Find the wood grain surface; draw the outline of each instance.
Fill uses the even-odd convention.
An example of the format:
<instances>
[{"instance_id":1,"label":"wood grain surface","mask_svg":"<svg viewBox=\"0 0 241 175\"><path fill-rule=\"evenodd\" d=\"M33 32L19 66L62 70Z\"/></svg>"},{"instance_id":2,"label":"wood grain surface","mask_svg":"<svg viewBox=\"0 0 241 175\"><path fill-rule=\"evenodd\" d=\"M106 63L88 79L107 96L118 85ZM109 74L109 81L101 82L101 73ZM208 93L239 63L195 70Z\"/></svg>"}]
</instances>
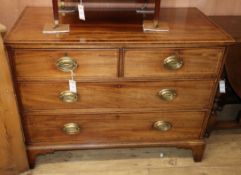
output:
<instances>
[{"instance_id":1,"label":"wood grain surface","mask_svg":"<svg viewBox=\"0 0 241 175\"><path fill-rule=\"evenodd\" d=\"M91 115L46 116L25 116L24 123L27 140L28 145L53 145L76 144L93 147L100 145L109 145L107 146L115 145L130 144L153 143L157 143L171 141L177 141L191 139L199 139L201 129L205 114L204 112L167 112L165 113L151 113L129 114L113 114ZM80 133L75 135L69 135L63 132L63 128L65 124L74 122L80 125ZM156 130L153 126L156 121L165 121L171 123L172 127L169 131L163 132Z\"/></svg>"},{"instance_id":2,"label":"wood grain surface","mask_svg":"<svg viewBox=\"0 0 241 175\"><path fill-rule=\"evenodd\" d=\"M203 109L208 109L212 90L214 87L214 81L210 81L191 81L155 82L121 83L81 83L77 84L78 92L78 101L73 103L63 103L58 97L61 92L69 89L68 82L64 83L19 83L19 90L22 104L25 111L38 110L50 109L54 110L59 109L94 109L96 110L116 108L121 111L122 108L132 109L135 108L142 109L149 108L153 108L169 110L193 108L202 110ZM157 93L163 89L172 89L176 90L177 96L173 101L168 102L161 100Z\"/></svg>"},{"instance_id":3,"label":"wood grain surface","mask_svg":"<svg viewBox=\"0 0 241 175\"><path fill-rule=\"evenodd\" d=\"M233 41L227 34L214 25L199 11L193 8L165 9L162 10L162 15L161 20L167 22L170 28L170 32L143 32L142 25L130 24L117 25L97 24L93 23L88 25L88 22L81 24L71 26L71 32L66 34L50 35L43 34L42 31L45 24L52 22L51 13L51 8L39 8L27 8L24 13L21 19L6 38L6 44L26 44L21 46L30 48L37 44L54 44L58 45L67 44L73 48L75 43L79 45L77 46L86 48L90 45L95 45L99 44L99 47L105 48L110 46L110 42L112 47L125 47L128 42L128 47L137 47L141 45L144 47L150 47L150 43L158 45L171 44L180 44L185 45L183 43L192 45L193 43L197 43L206 47L209 45L218 44L222 45L222 44ZM35 16L39 16L36 22ZM25 31L29 33L26 35Z\"/></svg>"},{"instance_id":4,"label":"wood grain surface","mask_svg":"<svg viewBox=\"0 0 241 175\"><path fill-rule=\"evenodd\" d=\"M108 15L95 12L97 17L86 22L70 23L71 33L48 35L42 33L44 24L52 22L51 8L39 8L27 8L21 18L5 40L8 48L14 73L24 72L25 78L17 77L16 87L22 112L22 117L30 127L24 132L28 133L36 146L28 145L27 148L30 165L34 165L35 159L38 155L58 150L102 148L145 146L173 146L192 150L194 161L198 162L202 160L205 144L203 137L215 94L218 79L221 73L226 47L234 41L231 37L207 18L203 13L194 8L170 8L162 9L161 20L166 21L170 28L170 32L150 33L145 33L139 20L131 22L115 21L115 12L108 12ZM73 56L78 56L79 51L89 49L118 51L113 53L106 58L117 58L118 62L109 62L105 67L114 67L120 77L113 78L113 73L109 70L102 71L105 75L110 73L112 77L108 79L98 78L94 80L89 77L98 75L90 65L104 67L98 59L106 59L103 55L92 52L85 52L86 60L82 60L86 68L82 73L86 73L87 82L77 79L78 95L78 102L66 104L59 99L59 94L69 89L68 82L65 77L58 76L58 80L50 77L57 75L56 71L48 78L44 70L37 75L31 72L30 66L23 67L29 63L43 58L35 52L45 53L41 56L47 57L44 62L52 61L49 65L54 65L51 54L62 53L68 49L73 51ZM183 77L179 76L165 75L163 79L157 76L153 81L153 74L157 69L157 58L164 49L178 52L184 56L193 58L192 63L188 60L183 70L190 69L190 73ZM160 139L153 134L153 140L145 136L148 132L135 136L135 132L129 130L128 126L137 130L142 129L149 129L154 119L169 119L175 126L172 133L163 136L163 142L155 142ZM62 125L70 121L84 123L82 127L88 127L82 132L91 133L91 138L84 139L95 144L87 144L80 138L73 144L72 140L61 136L58 123ZM164 101L157 95L159 91L165 89L174 89L178 96L172 101L168 102ZM141 65L148 68L150 64L143 57L151 58L150 65L156 65L145 72L152 74L149 78L142 75L134 68ZM127 70L136 70L131 76L143 76L138 78L134 77L125 77L125 64L131 64ZM121 144L113 142L100 144L97 139L108 140L110 135L112 141L118 138L123 141ZM51 146L43 145L44 138L58 138ZM125 143L126 136L125 131L134 135L133 139L139 143L132 143L129 139ZM98 138L92 132L91 119L97 124ZM195 59L202 64L202 69L195 65L193 57L201 57L202 61ZM195 119L190 115L184 116L185 112L192 113L199 113ZM41 125L38 131L32 130L35 122ZM137 55L139 60L133 63L128 62ZM107 18L105 22L96 20L103 16ZM104 122L96 118L97 114L103 116ZM135 50L140 50L141 54L137 51L128 58L128 54ZM144 113L151 119L147 125ZM161 115L156 118L156 114L166 112L166 116ZM51 117L57 117L61 116L59 120L51 120ZM53 51L46 55L45 50ZM149 49L151 54L143 53ZM103 128L112 132L107 134ZM48 67L42 67L47 70L52 69ZM119 122L115 124L119 114ZM123 16L118 14L119 20ZM70 19L66 14L65 19ZM197 68L197 72L196 73L193 67ZM169 135L173 140L168 140ZM135 121L140 125L134 125ZM37 22L35 16L39 17ZM127 113L128 119L124 117ZM90 117L84 119L85 115ZM29 71L31 75L27 77ZM177 114L172 116L172 112ZM32 124L29 120L33 120ZM40 131L42 128L42 136Z\"/></svg>"},{"instance_id":5,"label":"wood grain surface","mask_svg":"<svg viewBox=\"0 0 241 175\"><path fill-rule=\"evenodd\" d=\"M66 55L75 61L79 66L74 70L74 74L75 78L108 78L116 78L118 74L118 62L119 54L118 50L107 50L87 49L85 50L43 50L45 51L39 50L16 50L14 60L16 68L16 76L20 79L25 79L25 80L29 78L34 79L43 79L47 80L54 79L71 79L71 73L62 71L57 68L56 63L58 60Z\"/></svg>"},{"instance_id":6,"label":"wood grain surface","mask_svg":"<svg viewBox=\"0 0 241 175\"><path fill-rule=\"evenodd\" d=\"M240 98L241 96L241 77L240 79L241 72L241 68L240 70L241 64L241 16L212 16L211 19L219 25L235 39L236 43L233 45L229 47L229 50L225 64L228 79L232 87Z\"/></svg>"},{"instance_id":7,"label":"wood grain surface","mask_svg":"<svg viewBox=\"0 0 241 175\"><path fill-rule=\"evenodd\" d=\"M124 76L129 77L170 77L181 78L206 76L213 77L217 75L224 50L220 48L214 49L199 48L197 49L180 49L176 48L174 49L144 49L140 50L136 49L128 50L125 51L125 57ZM179 56L183 63L183 67L178 70L169 70L164 67L164 59L173 55Z\"/></svg>"},{"instance_id":8,"label":"wood grain surface","mask_svg":"<svg viewBox=\"0 0 241 175\"><path fill-rule=\"evenodd\" d=\"M240 175L241 169L240 165L241 161L240 156L241 152L240 148L241 140L241 130L236 130L216 131L212 133L211 137L207 139L207 145L203 161L199 163L193 163L191 156L191 151L187 150L171 148L145 148L113 149L66 151L62 151L51 154L44 155L39 157L36 166L32 171L21 174L22 175L27 175L30 173L34 175L61 175L67 174L78 175L84 175L88 174L93 175L156 175L164 174L173 175L186 175L187 173L191 174L200 175L202 174L209 175L217 174L222 175ZM161 152L165 156L161 158L160 157ZM228 155L222 153L226 153L228 151Z\"/></svg>"},{"instance_id":9,"label":"wood grain surface","mask_svg":"<svg viewBox=\"0 0 241 175\"><path fill-rule=\"evenodd\" d=\"M28 169L28 164L26 155L24 142L21 125L19 113L16 100L15 95L13 84L8 62L6 58L5 48L4 47L1 32L0 35L0 78L1 82L0 87L0 142L0 175L17 175L21 172Z\"/></svg>"},{"instance_id":10,"label":"wood grain surface","mask_svg":"<svg viewBox=\"0 0 241 175\"><path fill-rule=\"evenodd\" d=\"M210 19L214 21L215 23L221 27L229 34L234 38L236 42L240 43L241 41L241 15L239 16L230 16L226 15L228 16L210 16Z\"/></svg>"},{"instance_id":11,"label":"wood grain surface","mask_svg":"<svg viewBox=\"0 0 241 175\"><path fill-rule=\"evenodd\" d=\"M162 6L165 7L197 7L207 15L241 15L240 8L241 8L241 4L240 0L228 0L230 1L224 0L194 0L196 1L190 0L162 0ZM26 6L49 6L51 5L51 1L47 0L14 0L10 1L6 0L2 0L2 4L0 7L0 21L5 24L8 28L9 29L11 28L21 12ZM8 12L9 9L12 9L12 13L10 15Z\"/></svg>"}]
</instances>

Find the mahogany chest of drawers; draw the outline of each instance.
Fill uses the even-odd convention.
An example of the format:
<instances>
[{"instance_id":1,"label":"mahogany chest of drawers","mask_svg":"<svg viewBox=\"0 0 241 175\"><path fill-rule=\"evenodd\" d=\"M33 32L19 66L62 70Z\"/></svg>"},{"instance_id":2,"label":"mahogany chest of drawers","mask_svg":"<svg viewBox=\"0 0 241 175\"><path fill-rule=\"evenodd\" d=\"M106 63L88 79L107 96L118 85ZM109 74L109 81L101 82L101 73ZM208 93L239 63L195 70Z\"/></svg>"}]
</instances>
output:
<instances>
[{"instance_id":1,"label":"mahogany chest of drawers","mask_svg":"<svg viewBox=\"0 0 241 175\"><path fill-rule=\"evenodd\" d=\"M201 161L205 145L203 138L213 103L221 70L223 66L227 45L233 42L232 38L205 17L201 12L194 8L168 9L162 9L162 20L166 21L170 28L170 32L144 33L141 26L139 28L130 24L124 26L116 25L110 26L102 24L85 26L72 26L69 34L42 34L43 25L51 22L51 8L27 8L5 40L7 46L19 104L29 160L32 166L37 155L60 150L100 148L161 146L172 146L180 148L191 149L195 161ZM77 82L77 93L69 91L69 81L73 77Z\"/></svg>"}]
</instances>

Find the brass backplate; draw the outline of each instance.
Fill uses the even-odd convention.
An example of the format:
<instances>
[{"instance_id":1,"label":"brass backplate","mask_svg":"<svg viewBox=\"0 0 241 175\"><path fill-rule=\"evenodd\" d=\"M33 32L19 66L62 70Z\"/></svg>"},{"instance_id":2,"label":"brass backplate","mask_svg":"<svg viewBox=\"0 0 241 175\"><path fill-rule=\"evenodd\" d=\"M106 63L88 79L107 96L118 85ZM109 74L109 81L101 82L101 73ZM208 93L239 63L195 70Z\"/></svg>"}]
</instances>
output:
<instances>
[{"instance_id":1,"label":"brass backplate","mask_svg":"<svg viewBox=\"0 0 241 175\"><path fill-rule=\"evenodd\" d=\"M47 24L44 26L43 33L46 34L55 34L62 33L66 33L70 32L70 28L69 24L61 24L57 25L51 24Z\"/></svg>"},{"instance_id":2,"label":"brass backplate","mask_svg":"<svg viewBox=\"0 0 241 175\"><path fill-rule=\"evenodd\" d=\"M144 20L143 23L143 31L146 32L169 32L169 30L170 30L167 22L164 22L160 21L158 26L156 27L153 20Z\"/></svg>"}]
</instances>

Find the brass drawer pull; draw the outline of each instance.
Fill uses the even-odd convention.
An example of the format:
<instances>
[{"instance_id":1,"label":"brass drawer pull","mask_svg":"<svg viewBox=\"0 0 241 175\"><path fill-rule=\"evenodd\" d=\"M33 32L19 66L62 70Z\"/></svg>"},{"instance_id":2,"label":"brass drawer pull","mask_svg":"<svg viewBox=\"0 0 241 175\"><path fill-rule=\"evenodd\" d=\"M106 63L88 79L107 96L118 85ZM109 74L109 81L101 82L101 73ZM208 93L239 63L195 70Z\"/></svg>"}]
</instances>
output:
<instances>
[{"instance_id":1,"label":"brass drawer pull","mask_svg":"<svg viewBox=\"0 0 241 175\"><path fill-rule=\"evenodd\" d=\"M56 66L59 70L60 70L64 72L67 72L74 71L77 67L78 66L76 61L73 59L67 56L65 56L63 57L58 60L57 59Z\"/></svg>"},{"instance_id":2,"label":"brass drawer pull","mask_svg":"<svg viewBox=\"0 0 241 175\"><path fill-rule=\"evenodd\" d=\"M64 102L67 103L73 103L77 101L78 99L78 94L70 91L64 91L59 94L59 99Z\"/></svg>"},{"instance_id":3,"label":"brass drawer pull","mask_svg":"<svg viewBox=\"0 0 241 175\"><path fill-rule=\"evenodd\" d=\"M170 130L172 128L172 124L168 122L164 121L156 121L153 126L153 128L154 128L159 131L165 132Z\"/></svg>"},{"instance_id":4,"label":"brass drawer pull","mask_svg":"<svg viewBox=\"0 0 241 175\"><path fill-rule=\"evenodd\" d=\"M160 91L159 90L158 95L162 100L167 101L173 101L176 97L177 95L176 90L170 89L164 89Z\"/></svg>"},{"instance_id":5,"label":"brass drawer pull","mask_svg":"<svg viewBox=\"0 0 241 175\"><path fill-rule=\"evenodd\" d=\"M80 128L79 124L75 123L68 123L64 125L63 129L64 133L68 134L69 135L74 135L79 133L80 132Z\"/></svg>"},{"instance_id":6,"label":"brass drawer pull","mask_svg":"<svg viewBox=\"0 0 241 175\"><path fill-rule=\"evenodd\" d=\"M170 56L165 59L164 60L164 67L169 70L177 70L182 68L184 64L182 59L178 56L177 55L174 55Z\"/></svg>"}]
</instances>

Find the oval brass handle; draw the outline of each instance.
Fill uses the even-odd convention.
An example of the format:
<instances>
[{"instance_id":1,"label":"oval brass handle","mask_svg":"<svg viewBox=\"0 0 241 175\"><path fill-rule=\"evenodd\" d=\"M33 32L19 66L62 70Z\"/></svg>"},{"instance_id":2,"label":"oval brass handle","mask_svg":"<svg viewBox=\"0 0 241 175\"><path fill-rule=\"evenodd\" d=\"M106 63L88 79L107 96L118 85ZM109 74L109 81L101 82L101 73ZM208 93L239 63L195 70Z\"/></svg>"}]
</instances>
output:
<instances>
[{"instance_id":1,"label":"oval brass handle","mask_svg":"<svg viewBox=\"0 0 241 175\"><path fill-rule=\"evenodd\" d=\"M176 98L177 94L176 90L172 89L164 89L158 92L158 95L162 100L167 101L172 101Z\"/></svg>"},{"instance_id":2,"label":"oval brass handle","mask_svg":"<svg viewBox=\"0 0 241 175\"><path fill-rule=\"evenodd\" d=\"M74 71L77 67L78 66L76 61L73 59L67 56L65 56L63 57L58 60L57 59L56 66L59 70L60 70L64 72L67 72Z\"/></svg>"},{"instance_id":3,"label":"oval brass handle","mask_svg":"<svg viewBox=\"0 0 241 175\"><path fill-rule=\"evenodd\" d=\"M169 70L177 70L182 68L184 64L182 59L178 56L177 55L174 55L170 56L165 59L164 60L164 67Z\"/></svg>"},{"instance_id":4,"label":"oval brass handle","mask_svg":"<svg viewBox=\"0 0 241 175\"><path fill-rule=\"evenodd\" d=\"M70 91L64 91L59 94L59 99L64 102L67 103L73 103L77 101L78 99L78 94Z\"/></svg>"},{"instance_id":5,"label":"oval brass handle","mask_svg":"<svg viewBox=\"0 0 241 175\"><path fill-rule=\"evenodd\" d=\"M80 132L80 128L79 124L75 123L68 123L64 125L63 130L66 134L70 135L74 135L79 133Z\"/></svg>"},{"instance_id":6,"label":"oval brass handle","mask_svg":"<svg viewBox=\"0 0 241 175\"><path fill-rule=\"evenodd\" d=\"M164 121L156 121L153 126L156 130L164 132L168 131L172 128L172 124L168 122Z\"/></svg>"}]
</instances>

